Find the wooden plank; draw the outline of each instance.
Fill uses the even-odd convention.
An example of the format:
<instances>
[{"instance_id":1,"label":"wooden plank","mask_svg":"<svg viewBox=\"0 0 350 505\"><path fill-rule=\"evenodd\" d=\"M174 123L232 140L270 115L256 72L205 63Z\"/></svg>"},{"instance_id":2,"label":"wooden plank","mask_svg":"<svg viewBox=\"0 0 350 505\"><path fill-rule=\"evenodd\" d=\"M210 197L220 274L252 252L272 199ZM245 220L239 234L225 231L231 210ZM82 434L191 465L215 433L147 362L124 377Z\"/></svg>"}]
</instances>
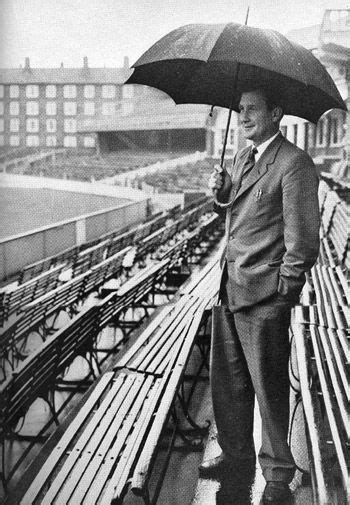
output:
<instances>
[{"instance_id":1,"label":"wooden plank","mask_svg":"<svg viewBox=\"0 0 350 505\"><path fill-rule=\"evenodd\" d=\"M114 457L110 464L114 465L122 450L130 431L149 392L153 381L153 377L145 377L140 374L132 374L133 376L127 376L126 381L130 380L133 383L126 393L121 396L121 392L116 396L103 417L100 424L97 428L74 468L74 472L70 473L69 477L65 482L56 501L57 504L80 503L91 485L97 489L97 482L94 482L97 471L102 467L104 472L108 465L108 453L115 439L118 444L118 450L114 452ZM108 477L109 471L105 477Z\"/></svg>"},{"instance_id":2,"label":"wooden plank","mask_svg":"<svg viewBox=\"0 0 350 505\"><path fill-rule=\"evenodd\" d=\"M335 359L332 353L328 338L328 334L325 328L319 328L318 331L326 359L325 365L327 365L327 367L331 381L330 382L331 386L334 391L336 400L340 413L343 425L346 431L348 439L350 438L350 426L348 422L349 414L348 408L345 403L345 393L342 389L338 374L339 372L335 362L334 363ZM348 383L346 389L349 395L349 385Z\"/></svg>"},{"instance_id":3,"label":"wooden plank","mask_svg":"<svg viewBox=\"0 0 350 505\"><path fill-rule=\"evenodd\" d=\"M323 398L331 431L336 453L340 468L345 489L347 488L348 482L348 478L347 467L343 451L341 440L339 433L338 428L333 410L332 401L322 363L322 358L320 353L317 335L317 330L315 326L310 326L310 333L312 341L314 353L316 361L318 374L323 395Z\"/></svg>"},{"instance_id":4,"label":"wooden plank","mask_svg":"<svg viewBox=\"0 0 350 505\"><path fill-rule=\"evenodd\" d=\"M98 384L91 395L88 398L84 406L68 427L64 434L49 456L23 497L19 505L32 505L35 501L48 481L50 480L53 473L58 464L65 453L69 445L91 413L95 405L102 397L105 393L106 389L110 386L114 376L114 372L106 372L100 379Z\"/></svg>"},{"instance_id":5,"label":"wooden plank","mask_svg":"<svg viewBox=\"0 0 350 505\"><path fill-rule=\"evenodd\" d=\"M305 326L297 322L292 322L292 329L295 340L298 363L298 369L305 417L308 428L312 457L312 462L314 469L316 481L316 485L317 501L318 505L329 505L330 499L325 479L326 473L322 455L321 441L319 435L317 417L314 406L314 398L310 388L309 359L307 351L307 345L305 331Z\"/></svg>"},{"instance_id":6,"label":"wooden plank","mask_svg":"<svg viewBox=\"0 0 350 505\"><path fill-rule=\"evenodd\" d=\"M131 486L134 489L142 490L144 488L148 474L148 469L162 431L166 421L178 387L187 364L190 352L193 346L194 340L203 314L199 311L187 324L185 329L186 337L183 347L181 339L178 343L177 347L173 354L174 358L169 362L169 368L173 369L166 388L166 392L162 396L161 402L156 414L151 430L144 445L136 466L134 470Z\"/></svg>"},{"instance_id":7,"label":"wooden plank","mask_svg":"<svg viewBox=\"0 0 350 505\"><path fill-rule=\"evenodd\" d=\"M122 490L126 485L130 470L143 439L147 428L154 414L155 408L162 390L162 380L149 377L147 379L147 388L148 394L146 398L143 393L138 396L116 439L110 447L106 457L85 500L86 505L90 503L96 503L102 492L101 504L105 502L105 496L108 495L108 487L112 484L107 484L105 491L104 488L108 479L110 483L117 481ZM127 444L123 447L125 439ZM152 390L148 388L152 386ZM139 445L135 442L139 441Z\"/></svg>"},{"instance_id":8,"label":"wooden plank","mask_svg":"<svg viewBox=\"0 0 350 505\"><path fill-rule=\"evenodd\" d=\"M134 383L134 377L127 377L122 373L116 380L87 426L80 436L56 477L54 479L43 499L42 505L52 503L63 488L67 484L67 480L70 475L69 491L72 492L72 487L76 479L80 478L82 474L76 473L73 480L71 472L87 446L102 422L107 410L110 408L116 395L120 396L124 398ZM61 503L69 503L66 501L61 501ZM64 493L60 495L60 501Z\"/></svg>"}]
</instances>

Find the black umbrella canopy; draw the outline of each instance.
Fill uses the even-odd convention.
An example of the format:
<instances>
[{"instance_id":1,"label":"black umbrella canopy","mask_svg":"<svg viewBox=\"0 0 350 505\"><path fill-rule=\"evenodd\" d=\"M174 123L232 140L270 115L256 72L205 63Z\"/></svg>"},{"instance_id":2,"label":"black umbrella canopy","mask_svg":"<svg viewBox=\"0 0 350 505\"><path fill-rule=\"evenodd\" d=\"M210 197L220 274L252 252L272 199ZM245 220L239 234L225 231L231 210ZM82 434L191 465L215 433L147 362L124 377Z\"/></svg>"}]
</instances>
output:
<instances>
[{"instance_id":1,"label":"black umbrella canopy","mask_svg":"<svg viewBox=\"0 0 350 505\"><path fill-rule=\"evenodd\" d=\"M332 79L324 67L310 51L299 45L291 42L277 31L265 30L235 23L227 24L192 24L181 27L164 36L146 51L133 66L134 72L125 84L140 84L152 86L165 92L178 104L185 103L200 103L231 108L238 111L238 103L241 92L259 87L268 87L276 90L281 99L285 114L291 114L316 123L323 113L333 108L347 109Z\"/></svg>"}]
</instances>

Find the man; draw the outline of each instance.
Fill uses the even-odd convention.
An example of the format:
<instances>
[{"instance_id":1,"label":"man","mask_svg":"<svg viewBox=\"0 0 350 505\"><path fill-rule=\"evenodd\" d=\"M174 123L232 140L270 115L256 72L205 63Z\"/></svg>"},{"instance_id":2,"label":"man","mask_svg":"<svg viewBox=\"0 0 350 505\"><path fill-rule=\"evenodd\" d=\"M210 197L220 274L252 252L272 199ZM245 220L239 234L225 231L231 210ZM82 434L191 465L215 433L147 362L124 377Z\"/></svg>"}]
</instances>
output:
<instances>
[{"instance_id":1,"label":"man","mask_svg":"<svg viewBox=\"0 0 350 505\"><path fill-rule=\"evenodd\" d=\"M289 414L289 392L288 369L289 347L288 330L292 305L296 304L305 279L305 272L311 268L317 258L319 246L318 176L311 158L303 151L286 140L278 130L283 111L278 101L266 90L259 89L242 93L240 101L240 120L245 138L252 141L253 145L237 152L231 170L214 171L208 185L216 194L216 210L226 209L226 224L227 244L220 291L222 304L214 315L211 367L211 382L214 413L222 455L199 466L202 477L215 477L221 473L256 464L253 440L253 421L254 399L256 394L262 421L262 444L259 454L259 461L266 481L263 502L280 504L289 497L289 483L293 478L295 466L287 441Z\"/></svg>"}]
</instances>

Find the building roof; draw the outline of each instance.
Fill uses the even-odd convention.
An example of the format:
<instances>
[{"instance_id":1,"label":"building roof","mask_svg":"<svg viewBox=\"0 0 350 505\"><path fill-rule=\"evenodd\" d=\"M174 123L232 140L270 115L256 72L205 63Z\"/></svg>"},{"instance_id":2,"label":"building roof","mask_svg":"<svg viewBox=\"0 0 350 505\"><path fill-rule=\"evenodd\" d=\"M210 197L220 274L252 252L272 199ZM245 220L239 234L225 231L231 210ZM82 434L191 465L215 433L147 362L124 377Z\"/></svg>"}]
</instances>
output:
<instances>
[{"instance_id":1,"label":"building roof","mask_svg":"<svg viewBox=\"0 0 350 505\"><path fill-rule=\"evenodd\" d=\"M15 69L0 69L0 83L3 84L123 84L131 74L131 70L127 68L91 68L87 67L77 68L36 68L27 67Z\"/></svg>"},{"instance_id":2,"label":"building roof","mask_svg":"<svg viewBox=\"0 0 350 505\"><path fill-rule=\"evenodd\" d=\"M168 100L164 103L158 103L151 108L140 109L126 115L121 112L117 115L106 118L102 116L89 119L82 119L78 121L78 131L83 132L123 131L146 130L192 129L206 128L209 116L210 106L206 105L190 104L175 105L172 101Z\"/></svg>"},{"instance_id":3,"label":"building roof","mask_svg":"<svg viewBox=\"0 0 350 505\"><path fill-rule=\"evenodd\" d=\"M310 50L318 47L319 45L320 30L321 26L319 25L312 25L314 26L305 27L289 31L285 36L291 41L299 44Z\"/></svg>"}]
</instances>

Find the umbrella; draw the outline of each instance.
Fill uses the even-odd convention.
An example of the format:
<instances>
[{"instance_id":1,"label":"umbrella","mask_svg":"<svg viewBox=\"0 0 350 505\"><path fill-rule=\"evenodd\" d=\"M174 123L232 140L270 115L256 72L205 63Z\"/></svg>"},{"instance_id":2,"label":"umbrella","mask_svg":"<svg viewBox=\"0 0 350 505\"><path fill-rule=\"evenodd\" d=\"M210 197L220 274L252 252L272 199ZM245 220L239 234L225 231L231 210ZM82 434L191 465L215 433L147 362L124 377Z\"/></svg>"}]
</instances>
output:
<instances>
[{"instance_id":1,"label":"umbrella","mask_svg":"<svg viewBox=\"0 0 350 505\"><path fill-rule=\"evenodd\" d=\"M166 92L177 104L188 103L199 103L225 107L238 111L238 102L241 92L259 86L268 86L277 90L282 102L284 113L294 115L316 123L322 114L332 108L347 109L332 79L325 68L311 52L298 44L290 42L286 37L273 30L265 30L235 23L226 24L192 24L180 27L163 37L146 51L133 66L134 71L125 84L140 84L152 86Z\"/></svg>"}]
</instances>

